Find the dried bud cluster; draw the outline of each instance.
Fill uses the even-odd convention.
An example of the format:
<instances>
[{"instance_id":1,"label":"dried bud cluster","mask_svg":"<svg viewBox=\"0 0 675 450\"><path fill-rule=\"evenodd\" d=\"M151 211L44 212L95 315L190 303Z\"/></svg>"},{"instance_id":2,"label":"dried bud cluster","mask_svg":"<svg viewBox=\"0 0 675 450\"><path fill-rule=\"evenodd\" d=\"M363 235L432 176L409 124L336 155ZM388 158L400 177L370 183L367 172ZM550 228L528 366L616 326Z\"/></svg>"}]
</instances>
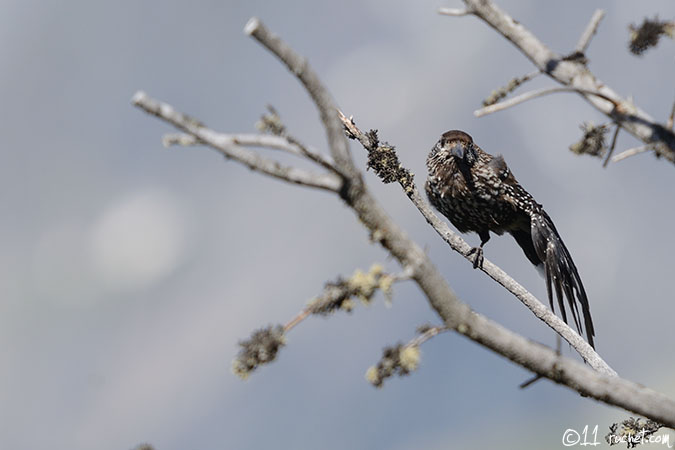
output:
<instances>
[{"instance_id":1,"label":"dried bud cluster","mask_svg":"<svg viewBox=\"0 0 675 450\"><path fill-rule=\"evenodd\" d=\"M327 282L322 295L309 302L308 309L312 314L321 315L328 315L340 309L348 312L352 311L354 304L349 291L346 287L346 282L341 278L334 282Z\"/></svg>"},{"instance_id":2,"label":"dried bud cluster","mask_svg":"<svg viewBox=\"0 0 675 450\"><path fill-rule=\"evenodd\" d=\"M418 334L422 335L430 331L434 326L428 323L418 326L416 330Z\"/></svg>"},{"instance_id":3,"label":"dried bud cluster","mask_svg":"<svg viewBox=\"0 0 675 450\"><path fill-rule=\"evenodd\" d=\"M367 135L371 143L368 153L367 167L372 168L384 184L395 182L399 182L407 193L411 192L414 176L409 170L403 167L398 158L395 147L385 142L380 142L377 134L377 130L370 130Z\"/></svg>"},{"instance_id":4,"label":"dried bud cluster","mask_svg":"<svg viewBox=\"0 0 675 450\"><path fill-rule=\"evenodd\" d=\"M516 77L512 79L508 82L506 86L501 87L496 90L492 91L490 95L483 101L483 106L489 106L494 104L500 101L522 84L532 78L532 75L528 74L521 77Z\"/></svg>"},{"instance_id":5,"label":"dried bud cluster","mask_svg":"<svg viewBox=\"0 0 675 450\"><path fill-rule=\"evenodd\" d=\"M619 431L619 423L614 423L609 427L610 431L605 437L606 442L611 446L622 443L626 443L628 448L633 448L642 443L664 426L650 419L646 419L642 421L638 418L631 417L621 423L621 428Z\"/></svg>"},{"instance_id":6,"label":"dried bud cluster","mask_svg":"<svg viewBox=\"0 0 675 450\"><path fill-rule=\"evenodd\" d=\"M273 106L269 105L267 106L268 114L263 114L260 119L256 124L256 128L263 133L267 133L278 136L286 136L286 128L276 110Z\"/></svg>"},{"instance_id":7,"label":"dried bud cluster","mask_svg":"<svg viewBox=\"0 0 675 450\"><path fill-rule=\"evenodd\" d=\"M381 387L385 379L394 375L405 376L416 370L419 365L420 357L420 351L419 346L399 344L393 347L386 347L383 351L383 356L376 366L373 366L368 369L365 376L368 381L376 387Z\"/></svg>"},{"instance_id":8,"label":"dried bud cluster","mask_svg":"<svg viewBox=\"0 0 675 450\"><path fill-rule=\"evenodd\" d=\"M656 16L653 20L648 19L644 19L642 24L639 27L633 24L629 25L630 35L629 48L632 53L636 55L642 55L648 49L657 45L662 35L672 38L675 32L675 21L659 21Z\"/></svg>"},{"instance_id":9,"label":"dried bud cluster","mask_svg":"<svg viewBox=\"0 0 675 450\"><path fill-rule=\"evenodd\" d=\"M232 363L232 371L242 379L246 379L250 374L254 370L260 365L268 363L274 360L280 348L285 345L284 327L280 325L271 326L255 331L249 339L239 342L241 349L238 355Z\"/></svg>"},{"instance_id":10,"label":"dried bud cluster","mask_svg":"<svg viewBox=\"0 0 675 450\"><path fill-rule=\"evenodd\" d=\"M569 149L576 154L588 154L597 157L601 157L607 149L605 142L605 135L609 130L609 125L606 124L595 126L592 122L581 124L580 128L585 133L581 140L569 146Z\"/></svg>"},{"instance_id":11,"label":"dried bud cluster","mask_svg":"<svg viewBox=\"0 0 675 450\"><path fill-rule=\"evenodd\" d=\"M353 297L357 297L365 304L369 304L377 290L379 289L389 297L391 296L391 288L394 280L392 276L384 272L383 266L375 263L366 273L357 269L353 275L347 280L340 278L336 281L327 283L324 289L323 295L313 300L307 308L313 314L325 315L330 314L340 309L350 312L354 306Z\"/></svg>"},{"instance_id":12,"label":"dried bud cluster","mask_svg":"<svg viewBox=\"0 0 675 450\"><path fill-rule=\"evenodd\" d=\"M350 290L356 296L365 304L369 304L377 289L381 289L388 295L390 295L392 280L390 276L384 273L383 267L378 264L374 264L366 274L358 269L347 282Z\"/></svg>"}]
</instances>

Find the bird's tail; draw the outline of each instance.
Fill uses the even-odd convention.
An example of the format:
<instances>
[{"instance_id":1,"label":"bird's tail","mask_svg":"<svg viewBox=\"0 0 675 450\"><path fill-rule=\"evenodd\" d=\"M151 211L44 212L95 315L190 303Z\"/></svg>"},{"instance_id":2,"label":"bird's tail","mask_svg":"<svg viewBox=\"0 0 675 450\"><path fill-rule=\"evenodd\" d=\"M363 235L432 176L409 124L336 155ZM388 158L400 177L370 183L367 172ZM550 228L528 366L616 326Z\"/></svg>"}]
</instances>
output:
<instances>
[{"instance_id":1,"label":"bird's tail","mask_svg":"<svg viewBox=\"0 0 675 450\"><path fill-rule=\"evenodd\" d=\"M581 306L588 343L594 348L594 329L588 300L583 284L570 254L547 213L542 209L533 215L531 222L531 238L537 255L543 264L547 288L547 292L551 308L555 312L552 289L556 295L563 320L567 323L567 319L563 296L566 297L575 324L580 334L583 334L578 307L579 303Z\"/></svg>"}]
</instances>

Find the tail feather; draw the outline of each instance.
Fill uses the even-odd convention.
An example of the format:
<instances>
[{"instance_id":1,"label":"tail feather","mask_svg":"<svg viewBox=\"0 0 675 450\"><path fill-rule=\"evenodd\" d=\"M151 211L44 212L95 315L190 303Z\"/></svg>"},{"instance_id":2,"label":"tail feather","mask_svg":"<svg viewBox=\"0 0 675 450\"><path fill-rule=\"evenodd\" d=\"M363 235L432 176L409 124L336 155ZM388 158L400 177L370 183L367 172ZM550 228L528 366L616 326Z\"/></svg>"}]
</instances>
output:
<instances>
[{"instance_id":1,"label":"tail feather","mask_svg":"<svg viewBox=\"0 0 675 450\"><path fill-rule=\"evenodd\" d=\"M554 311L553 289L557 299L562 318L567 324L567 316L564 301L565 296L575 325L581 335L585 327L588 343L593 347L595 334L586 293L576 267L569 252L565 246L552 221L544 210L540 210L534 213L531 222L531 238L537 255L544 265L548 297L552 310ZM583 315L584 327L582 327L579 312L579 303Z\"/></svg>"}]
</instances>

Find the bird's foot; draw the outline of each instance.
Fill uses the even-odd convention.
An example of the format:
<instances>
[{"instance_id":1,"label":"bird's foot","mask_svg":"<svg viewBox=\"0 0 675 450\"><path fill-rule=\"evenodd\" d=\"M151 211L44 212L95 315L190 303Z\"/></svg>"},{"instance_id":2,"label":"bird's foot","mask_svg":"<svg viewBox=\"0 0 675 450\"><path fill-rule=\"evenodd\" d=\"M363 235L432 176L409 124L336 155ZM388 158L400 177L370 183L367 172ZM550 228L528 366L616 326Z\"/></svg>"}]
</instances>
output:
<instances>
[{"instance_id":1,"label":"bird's foot","mask_svg":"<svg viewBox=\"0 0 675 450\"><path fill-rule=\"evenodd\" d=\"M468 255L471 255L475 253L475 257L473 263L473 268L475 269L480 267L482 270L484 258L483 253L483 248L481 247L474 247L469 251Z\"/></svg>"}]
</instances>

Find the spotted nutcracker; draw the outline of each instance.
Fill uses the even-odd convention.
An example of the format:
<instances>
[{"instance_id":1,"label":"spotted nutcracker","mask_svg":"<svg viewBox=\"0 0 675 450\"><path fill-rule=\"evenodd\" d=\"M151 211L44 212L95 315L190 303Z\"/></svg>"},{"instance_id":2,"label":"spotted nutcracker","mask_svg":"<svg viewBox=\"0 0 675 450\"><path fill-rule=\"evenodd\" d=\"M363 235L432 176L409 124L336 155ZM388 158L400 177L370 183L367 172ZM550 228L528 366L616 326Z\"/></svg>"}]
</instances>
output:
<instances>
[{"instance_id":1,"label":"spotted nutcracker","mask_svg":"<svg viewBox=\"0 0 675 450\"><path fill-rule=\"evenodd\" d=\"M481 245L471 250L475 254L474 269L483 265L483 246L490 238L490 232L502 235L505 231L512 235L531 263L543 269L551 309L555 311L552 291L554 289L563 320L567 323L567 316L564 303L565 296L579 334L583 333L577 304L581 305L587 338L590 345L594 346L594 331L587 296L575 264L548 214L518 182L506 164L502 156L492 156L476 145L467 133L457 130L445 132L427 157L428 177L425 188L430 203L450 220L461 233L476 232L481 240Z\"/></svg>"}]
</instances>

